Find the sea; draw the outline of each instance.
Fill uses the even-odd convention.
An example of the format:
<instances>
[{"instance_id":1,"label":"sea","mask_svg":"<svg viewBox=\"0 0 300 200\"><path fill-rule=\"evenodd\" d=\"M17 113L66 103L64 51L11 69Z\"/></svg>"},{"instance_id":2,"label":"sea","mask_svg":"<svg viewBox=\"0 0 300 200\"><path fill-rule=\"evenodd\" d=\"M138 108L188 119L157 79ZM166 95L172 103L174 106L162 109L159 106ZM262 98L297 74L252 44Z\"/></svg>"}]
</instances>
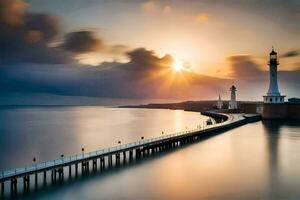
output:
<instances>
[{"instance_id":1,"label":"sea","mask_svg":"<svg viewBox=\"0 0 300 200\"><path fill-rule=\"evenodd\" d=\"M39 189L28 194L19 193L16 199L38 199L42 200L55 199L63 200L100 199L109 200L113 199L130 200L197 200L202 199L213 200L276 199L300 199L300 121L260 121L242 126L198 142L153 156L141 161L92 175L81 177L75 180L71 179L59 184L48 183ZM151 138L195 128L205 122L208 118L197 112L188 112L180 110L121 108L114 108L95 106L1 106L0 111L0 170L16 168L33 164L33 157L39 162L59 158L62 154L66 156L81 153L82 147L87 152L117 145L119 140L122 144L133 142L145 138Z\"/></svg>"}]
</instances>

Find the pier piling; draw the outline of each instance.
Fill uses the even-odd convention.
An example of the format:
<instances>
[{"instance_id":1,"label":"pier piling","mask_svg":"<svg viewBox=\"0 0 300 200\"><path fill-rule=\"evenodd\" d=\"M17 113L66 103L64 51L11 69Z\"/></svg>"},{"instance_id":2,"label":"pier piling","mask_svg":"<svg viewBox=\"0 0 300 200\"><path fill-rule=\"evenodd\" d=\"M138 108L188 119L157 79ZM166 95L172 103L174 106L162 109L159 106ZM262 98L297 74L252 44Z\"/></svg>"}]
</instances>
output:
<instances>
[{"instance_id":1,"label":"pier piling","mask_svg":"<svg viewBox=\"0 0 300 200\"><path fill-rule=\"evenodd\" d=\"M78 174L78 163L76 163L75 166L75 175L77 178Z\"/></svg>"},{"instance_id":2,"label":"pier piling","mask_svg":"<svg viewBox=\"0 0 300 200\"><path fill-rule=\"evenodd\" d=\"M38 175L39 174L35 173L35 188L37 188L38 180Z\"/></svg>"},{"instance_id":3,"label":"pier piling","mask_svg":"<svg viewBox=\"0 0 300 200\"><path fill-rule=\"evenodd\" d=\"M1 182L1 197L4 197L4 182Z\"/></svg>"},{"instance_id":4,"label":"pier piling","mask_svg":"<svg viewBox=\"0 0 300 200\"><path fill-rule=\"evenodd\" d=\"M101 171L104 170L105 166L105 161L104 157L100 157L100 169Z\"/></svg>"},{"instance_id":5,"label":"pier piling","mask_svg":"<svg viewBox=\"0 0 300 200\"><path fill-rule=\"evenodd\" d=\"M97 170L97 159L94 159L92 165L93 172L96 172Z\"/></svg>"},{"instance_id":6,"label":"pier piling","mask_svg":"<svg viewBox=\"0 0 300 200\"><path fill-rule=\"evenodd\" d=\"M45 183L46 183L47 175L47 171L44 171L43 174L44 180L43 178L44 182Z\"/></svg>"}]
</instances>

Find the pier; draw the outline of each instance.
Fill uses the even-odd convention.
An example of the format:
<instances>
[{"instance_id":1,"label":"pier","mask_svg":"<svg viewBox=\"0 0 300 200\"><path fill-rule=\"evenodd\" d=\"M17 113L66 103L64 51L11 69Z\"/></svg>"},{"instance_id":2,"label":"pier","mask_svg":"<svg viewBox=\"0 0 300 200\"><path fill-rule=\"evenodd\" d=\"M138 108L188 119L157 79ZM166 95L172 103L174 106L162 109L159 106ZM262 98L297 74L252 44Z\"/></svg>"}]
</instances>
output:
<instances>
[{"instance_id":1,"label":"pier","mask_svg":"<svg viewBox=\"0 0 300 200\"><path fill-rule=\"evenodd\" d=\"M21 191L25 192L30 190L31 186L37 188L39 183L42 182L46 183L47 181L56 182L62 182L66 176L67 177L78 176L90 172L102 171L123 164L121 163L136 161L153 154L182 146L189 143L192 143L219 133L250 122L252 118L258 116L245 116L242 114L227 114L211 112L204 112L203 114L214 118L218 123L204 127L199 127L195 129L181 132L148 139L141 138L141 140L126 144L122 144L112 147L86 153L84 153L84 148L81 154L63 157L65 156L63 155L58 159L34 164L30 166L2 171L0 173L0 196L4 198L6 192L10 192L10 195L14 195Z\"/></svg>"}]
</instances>

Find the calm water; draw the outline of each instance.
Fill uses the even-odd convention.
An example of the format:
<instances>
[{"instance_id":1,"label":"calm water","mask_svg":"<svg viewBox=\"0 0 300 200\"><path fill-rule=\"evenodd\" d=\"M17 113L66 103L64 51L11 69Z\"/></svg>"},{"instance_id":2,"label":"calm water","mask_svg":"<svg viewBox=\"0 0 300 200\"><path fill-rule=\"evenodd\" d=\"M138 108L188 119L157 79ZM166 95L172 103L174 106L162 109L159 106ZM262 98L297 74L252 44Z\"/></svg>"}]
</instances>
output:
<instances>
[{"instance_id":1,"label":"calm water","mask_svg":"<svg viewBox=\"0 0 300 200\"><path fill-rule=\"evenodd\" d=\"M185 130L189 128L195 128L207 118L195 112L186 112L179 110L174 111L169 110L131 109L125 109L94 107L51 107L0 107L0 144L1 148L0 155L1 160L0 165L0 169L13 168L22 166L28 164L32 164L32 159L35 155L38 161L42 161L59 158L61 154L68 155L73 155L81 152L81 148L84 147L86 152L117 145L119 140L123 143L127 143L139 140L143 136L146 138L161 136L162 130L166 134Z\"/></svg>"},{"instance_id":2,"label":"calm water","mask_svg":"<svg viewBox=\"0 0 300 200\"><path fill-rule=\"evenodd\" d=\"M300 199L300 122L258 122L243 126L195 144L153 157L143 162L99 175L92 176L72 183L68 183L35 193L25 199L128 199L145 200L156 199L160 200L213 199ZM127 142L135 140L141 136L152 137L160 134L162 130L170 132L196 126L204 119L197 113L163 110L125 109L116 109L93 107L51 107L47 108L9 108L1 109L0 116L1 168L27 163L32 159L32 155L37 155L41 159L55 158L63 152L67 154L77 152L83 145L89 150L94 150L98 148L115 144L118 139Z\"/></svg>"}]
</instances>

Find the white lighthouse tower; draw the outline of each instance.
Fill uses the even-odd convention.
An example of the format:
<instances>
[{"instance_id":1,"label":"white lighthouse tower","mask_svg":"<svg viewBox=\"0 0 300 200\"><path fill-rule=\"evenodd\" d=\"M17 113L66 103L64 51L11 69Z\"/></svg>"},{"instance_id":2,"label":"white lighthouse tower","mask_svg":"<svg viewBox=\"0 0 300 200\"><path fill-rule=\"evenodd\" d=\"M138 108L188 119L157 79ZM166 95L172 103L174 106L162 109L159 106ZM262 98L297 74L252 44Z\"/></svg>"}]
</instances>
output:
<instances>
[{"instance_id":1,"label":"white lighthouse tower","mask_svg":"<svg viewBox=\"0 0 300 200\"><path fill-rule=\"evenodd\" d=\"M228 109L237 109L236 93L236 88L233 84L230 89L231 93L231 98L229 102Z\"/></svg>"},{"instance_id":2,"label":"white lighthouse tower","mask_svg":"<svg viewBox=\"0 0 300 200\"><path fill-rule=\"evenodd\" d=\"M222 109L223 105L223 104L220 94L217 102L217 109Z\"/></svg>"},{"instance_id":3,"label":"white lighthouse tower","mask_svg":"<svg viewBox=\"0 0 300 200\"><path fill-rule=\"evenodd\" d=\"M286 96L282 96L279 91L277 79L277 67L279 64L277 58L277 54L272 47L272 50L270 54L270 59L268 64L269 64L270 69L269 76L269 89L266 96L262 96L264 97L264 103L276 104L280 103L284 103L284 97Z\"/></svg>"}]
</instances>

